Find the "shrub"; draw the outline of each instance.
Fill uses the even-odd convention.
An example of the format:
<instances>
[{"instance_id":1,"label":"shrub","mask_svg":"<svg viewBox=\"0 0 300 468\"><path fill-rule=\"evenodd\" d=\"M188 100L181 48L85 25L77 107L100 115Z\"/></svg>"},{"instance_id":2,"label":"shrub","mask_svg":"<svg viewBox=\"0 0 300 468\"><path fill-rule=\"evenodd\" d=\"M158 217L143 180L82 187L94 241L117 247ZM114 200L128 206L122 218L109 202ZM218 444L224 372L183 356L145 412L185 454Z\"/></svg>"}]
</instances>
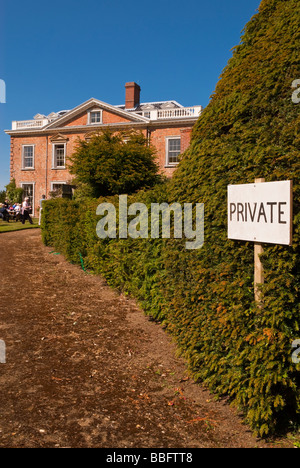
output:
<instances>
[{"instance_id":1,"label":"shrub","mask_svg":"<svg viewBox=\"0 0 300 468\"><path fill-rule=\"evenodd\" d=\"M14 179L5 187L6 189L6 197L10 202L15 203L22 203L23 189L21 188L17 188L16 185L15 179Z\"/></svg>"},{"instance_id":2,"label":"shrub","mask_svg":"<svg viewBox=\"0 0 300 468\"><path fill-rule=\"evenodd\" d=\"M6 198L6 192L5 190L1 190L0 193L0 203L4 203Z\"/></svg>"},{"instance_id":3,"label":"shrub","mask_svg":"<svg viewBox=\"0 0 300 468\"><path fill-rule=\"evenodd\" d=\"M85 191L90 193L95 197L129 193L133 193L143 188L149 188L156 184L161 178L158 174L159 170L158 166L155 160L155 149L147 144L147 140L142 133L130 132L126 134L118 133L114 133L108 129L99 134L94 136L89 142L79 140L77 148L70 161L70 170L71 174L75 175L75 181L84 186L86 186Z\"/></svg>"}]
</instances>

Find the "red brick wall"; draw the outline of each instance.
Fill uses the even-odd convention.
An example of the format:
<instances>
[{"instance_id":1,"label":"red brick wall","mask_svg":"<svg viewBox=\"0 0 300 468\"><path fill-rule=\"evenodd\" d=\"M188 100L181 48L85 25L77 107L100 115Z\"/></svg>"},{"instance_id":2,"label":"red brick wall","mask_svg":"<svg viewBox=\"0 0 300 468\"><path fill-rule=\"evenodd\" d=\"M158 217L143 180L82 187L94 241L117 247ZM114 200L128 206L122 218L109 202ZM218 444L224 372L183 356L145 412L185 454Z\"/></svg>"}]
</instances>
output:
<instances>
[{"instance_id":1,"label":"red brick wall","mask_svg":"<svg viewBox=\"0 0 300 468\"><path fill-rule=\"evenodd\" d=\"M120 123L130 122L130 119L127 119L117 114L103 110L102 116L103 124ZM65 127L82 126L88 125L88 112L85 111L85 112L78 116L72 120L65 124Z\"/></svg>"},{"instance_id":2,"label":"red brick wall","mask_svg":"<svg viewBox=\"0 0 300 468\"><path fill-rule=\"evenodd\" d=\"M190 144L192 133L192 129L190 126L189 128L181 129L181 151L183 152L187 150Z\"/></svg>"},{"instance_id":3,"label":"red brick wall","mask_svg":"<svg viewBox=\"0 0 300 468\"><path fill-rule=\"evenodd\" d=\"M80 126L87 125L88 123L88 116L87 112L85 112L83 113L67 123L64 126L68 127L73 126Z\"/></svg>"},{"instance_id":4,"label":"red brick wall","mask_svg":"<svg viewBox=\"0 0 300 468\"><path fill-rule=\"evenodd\" d=\"M52 169L53 147L53 143L57 141L60 137L52 134L47 136L43 135L39 136L11 136L11 178L15 178L18 187L23 183L35 183L35 209L39 205L39 201L44 193L47 197L51 190L51 182L71 182L72 177L67 169ZM182 152L186 150L190 142L192 127L178 127L168 128L152 128L150 140L157 150L157 156L160 168L162 172L171 177L177 167L166 167L166 137L175 136L181 136L181 148ZM91 132L90 127L85 132L73 134L65 133L61 129L58 134L64 137L66 141L67 160L72 155L75 149L78 139L84 139L86 133ZM35 145L35 166L34 170L22 170L22 145ZM119 123L126 122L126 119L103 110L103 119L104 123ZM87 121L87 113L83 114L71 122L66 126L70 132L70 125L86 125ZM145 136L147 136L147 128L142 130Z\"/></svg>"},{"instance_id":5,"label":"red brick wall","mask_svg":"<svg viewBox=\"0 0 300 468\"><path fill-rule=\"evenodd\" d=\"M48 145L46 136L40 136L38 137L16 137L12 138L11 172L11 178L15 178L17 186L21 186L22 183L35 183L35 215L37 215L36 209L43 194L47 196L51 190L51 182L67 182L71 181L72 177L67 169L52 169L53 149L53 144L48 136ZM35 145L34 160L34 170L22 169L22 145ZM67 156L72 155L75 145L75 141L79 135L72 135L67 144Z\"/></svg>"},{"instance_id":6,"label":"red brick wall","mask_svg":"<svg viewBox=\"0 0 300 468\"><path fill-rule=\"evenodd\" d=\"M103 120L103 124L121 123L130 122L130 120L116 114L103 110L102 118Z\"/></svg>"},{"instance_id":7,"label":"red brick wall","mask_svg":"<svg viewBox=\"0 0 300 468\"><path fill-rule=\"evenodd\" d=\"M151 143L156 147L157 151L157 156L159 163L160 168L164 174L165 174L169 177L171 177L176 169L176 166L174 167L167 166L166 156L166 137L181 137L181 152L183 152L189 147L191 137L192 127L185 128L179 127L173 127L171 128L158 128L151 131Z\"/></svg>"}]
</instances>

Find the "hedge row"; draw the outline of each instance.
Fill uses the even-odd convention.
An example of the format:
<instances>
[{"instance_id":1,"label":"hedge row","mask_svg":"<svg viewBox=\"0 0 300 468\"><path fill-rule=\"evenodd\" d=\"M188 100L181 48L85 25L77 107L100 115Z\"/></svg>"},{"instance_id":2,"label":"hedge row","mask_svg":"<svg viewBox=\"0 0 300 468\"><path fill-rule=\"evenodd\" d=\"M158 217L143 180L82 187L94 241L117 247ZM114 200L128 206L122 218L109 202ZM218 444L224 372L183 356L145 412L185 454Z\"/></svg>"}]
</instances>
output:
<instances>
[{"instance_id":1,"label":"hedge row","mask_svg":"<svg viewBox=\"0 0 300 468\"><path fill-rule=\"evenodd\" d=\"M100 217L96 215L96 207L103 202L112 202L116 207L118 217L118 197L111 197L103 199L86 199L79 202L62 199L47 201L43 210L42 229L42 238L45 245L52 246L66 257L71 263L80 263L83 258L85 267L92 270L96 273L104 275L110 285L128 292L138 299L142 304L146 312L152 315L155 319L163 320L163 311L162 302L165 292L157 290L157 285L162 283L158 279L163 275L164 269L162 251L166 248L167 240L156 239L158 240L133 239L119 240L108 239L102 240L97 236L96 227ZM159 190L139 193L138 201L144 202L150 209L150 204L154 199L160 203L166 200L164 196L164 186L160 185ZM128 198L128 204L134 203L137 199L132 196Z\"/></svg>"},{"instance_id":2,"label":"hedge row","mask_svg":"<svg viewBox=\"0 0 300 468\"><path fill-rule=\"evenodd\" d=\"M244 412L245 419L257 434L265 435L297 422L300 410L300 365L292 362L292 342L300 338L300 266L300 170L299 107L292 102L291 83L299 77L299 27L300 5L298 0L263 0L259 12L247 25L240 45L236 47L211 100L195 127L192 142L172 180L166 185L151 191L139 194L128 201L143 201L149 206L151 202L205 203L205 243L201 250L187 251L183 240L116 240L99 240L96 235L98 199L79 203L60 200L48 202L44 211L43 230L44 243L55 247L71 261L80 262L79 253L83 256L86 266L105 276L109 284L128 292L138 299L146 313L163 322L168 331L175 337L179 348L186 358L195 379L202 382L219 395L225 395ZM293 179L294 185L294 241L291 247L266 245L263 260L266 282L262 289L263 308L258 308L254 300L253 269L253 244L227 240L227 184L252 183L256 177L264 177L268 181Z\"/></svg>"},{"instance_id":3,"label":"hedge row","mask_svg":"<svg viewBox=\"0 0 300 468\"><path fill-rule=\"evenodd\" d=\"M281 271L281 255L285 249L273 248L278 259L278 270L266 269L267 285L266 305L263 311L257 307L253 299L253 245L229 242L230 261L225 264L224 251L225 239L212 240L215 244L212 256L209 238L201 250L187 251L183 240L154 240L136 239L118 240L110 239L102 240L97 237L96 230L97 221L96 208L100 202L109 201L118 206L118 200L112 198L104 200L69 201L60 199L47 202L43 213L42 234L44 243L55 248L71 262L80 264L82 257L86 268L104 276L111 286L128 293L136 298L147 315L162 322L167 331L175 337L179 349L187 360L194 379L205 384L211 390L219 395L226 395L244 412L246 422L250 424L255 433L262 435L273 433L280 426L296 420L299 407L300 366L292 363L291 343L299 334L298 303L293 290L292 272L296 262L287 270ZM168 193L163 198L161 188L159 193L154 191L129 198L128 203L143 202L150 207L150 203L166 201ZM288 280L289 284L284 298L278 298L277 292Z\"/></svg>"}]
</instances>

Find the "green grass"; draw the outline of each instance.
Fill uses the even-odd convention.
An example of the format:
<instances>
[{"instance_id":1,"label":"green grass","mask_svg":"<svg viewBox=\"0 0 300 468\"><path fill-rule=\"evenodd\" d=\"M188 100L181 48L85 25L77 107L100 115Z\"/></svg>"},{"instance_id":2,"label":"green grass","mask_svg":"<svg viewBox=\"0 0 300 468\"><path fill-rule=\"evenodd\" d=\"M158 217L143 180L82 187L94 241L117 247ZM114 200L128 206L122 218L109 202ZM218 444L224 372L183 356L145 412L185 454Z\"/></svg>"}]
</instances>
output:
<instances>
[{"instance_id":1,"label":"green grass","mask_svg":"<svg viewBox=\"0 0 300 468\"><path fill-rule=\"evenodd\" d=\"M32 224L31 226L27 220L24 226L21 222L10 221L9 223L5 222L2 220L0 220L0 234L3 233L8 232L12 232L29 229L34 229L39 228L38 222L38 218L33 218L33 226Z\"/></svg>"}]
</instances>

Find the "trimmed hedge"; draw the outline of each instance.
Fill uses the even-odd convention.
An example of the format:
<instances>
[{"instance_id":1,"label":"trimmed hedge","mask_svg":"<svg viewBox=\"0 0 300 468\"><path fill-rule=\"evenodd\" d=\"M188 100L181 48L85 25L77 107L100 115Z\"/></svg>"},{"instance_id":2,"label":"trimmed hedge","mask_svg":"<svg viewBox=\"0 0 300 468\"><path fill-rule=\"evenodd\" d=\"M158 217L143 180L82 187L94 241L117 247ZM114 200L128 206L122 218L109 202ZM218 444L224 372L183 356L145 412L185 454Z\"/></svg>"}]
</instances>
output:
<instances>
[{"instance_id":1,"label":"trimmed hedge","mask_svg":"<svg viewBox=\"0 0 300 468\"><path fill-rule=\"evenodd\" d=\"M300 337L299 293L300 289L299 242L300 201L299 108L292 101L291 83L299 77L299 35L298 31L300 8L298 0L264 0L257 15L247 25L240 45L236 47L211 100L195 127L191 146L185 154L173 179L165 185L129 198L129 203L141 201L150 206L151 202L205 202L205 245L200 251L187 251L183 240L99 240L96 235L96 208L101 200L88 200L79 203L62 200L48 201L45 206L42 226L44 243L55 247L71 261L80 263L79 252L83 256L86 266L105 276L109 284L128 292L138 299L146 313L163 322L168 331L175 337L179 348L188 361L193 376L219 395L225 395L244 412L246 422L261 436L273 433L280 428L299 421L300 403L300 365L292 362L292 342ZM254 300L253 275L253 243L227 241L227 184L253 183L255 177L265 177L267 181L292 179L294 183L294 241L291 247L266 245L263 259L266 281L262 289L264 308L258 308ZM116 205L118 199L111 199Z\"/></svg>"}]
</instances>

